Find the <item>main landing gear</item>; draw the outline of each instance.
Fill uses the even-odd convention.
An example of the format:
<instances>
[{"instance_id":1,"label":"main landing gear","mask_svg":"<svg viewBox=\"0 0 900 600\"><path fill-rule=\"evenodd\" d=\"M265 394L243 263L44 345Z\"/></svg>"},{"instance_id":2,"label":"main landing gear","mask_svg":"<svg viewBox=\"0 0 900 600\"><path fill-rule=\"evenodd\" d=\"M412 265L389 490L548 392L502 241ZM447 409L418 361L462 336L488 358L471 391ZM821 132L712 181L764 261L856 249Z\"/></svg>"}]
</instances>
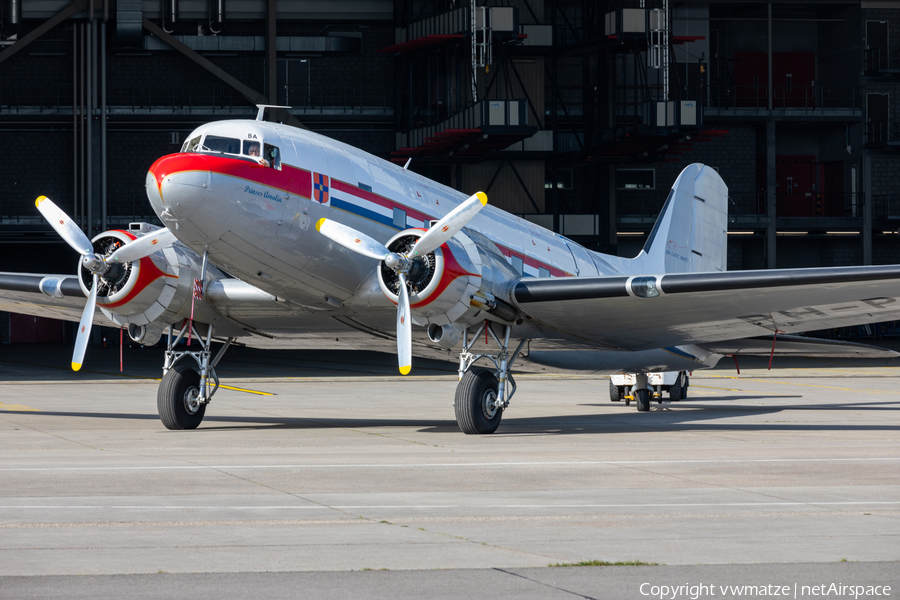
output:
<instances>
[{"instance_id":1,"label":"main landing gear","mask_svg":"<svg viewBox=\"0 0 900 600\"><path fill-rule=\"evenodd\" d=\"M215 367L236 338L229 338L221 348L214 359L210 360L213 326L208 326L205 339L200 335L192 322L186 320L176 335L174 335L174 326L170 325L168 331L167 346L163 371L164 375L159 387L157 400L159 416L164 426L171 430L195 429L199 426L204 416L207 405L219 387L219 381ZM176 345L190 332L200 347L198 351L184 350L175 350ZM175 364L186 355L196 360L197 370L191 364Z\"/></svg>"},{"instance_id":2,"label":"main landing gear","mask_svg":"<svg viewBox=\"0 0 900 600\"><path fill-rule=\"evenodd\" d=\"M522 339L511 356L508 351L511 331L511 327L502 325L502 341L495 333L491 322L485 321L470 339L468 329L463 330L463 346L460 354L459 371L459 383L456 390L454 405L456 418L461 431L467 434L484 434L493 433L499 425L503 412L509 405L510 401L516 390L516 384L510 370L526 341ZM492 338L499 348L499 352L474 354L470 351L482 333ZM495 370L471 367L480 358L487 358L494 364Z\"/></svg>"}]
</instances>

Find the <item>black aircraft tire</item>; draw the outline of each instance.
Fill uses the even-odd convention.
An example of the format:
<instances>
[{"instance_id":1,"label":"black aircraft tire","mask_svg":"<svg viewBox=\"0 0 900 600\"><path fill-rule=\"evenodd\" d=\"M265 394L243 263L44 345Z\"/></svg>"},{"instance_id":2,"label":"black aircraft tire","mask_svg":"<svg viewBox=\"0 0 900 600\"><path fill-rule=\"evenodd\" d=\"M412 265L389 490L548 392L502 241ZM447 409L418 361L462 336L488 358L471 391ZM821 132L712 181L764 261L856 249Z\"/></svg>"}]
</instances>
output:
<instances>
[{"instance_id":1,"label":"black aircraft tire","mask_svg":"<svg viewBox=\"0 0 900 600\"><path fill-rule=\"evenodd\" d=\"M489 434L495 432L502 418L502 409L496 409L492 412L484 407L485 402L497 397L498 387L498 381L493 372L485 369L475 368L466 372L458 384L456 391L454 404L456 417L460 430L466 434Z\"/></svg>"},{"instance_id":2,"label":"black aircraft tire","mask_svg":"<svg viewBox=\"0 0 900 600\"><path fill-rule=\"evenodd\" d=\"M186 365L176 365L167 372L159 385L157 402L159 416L166 429L177 430L196 429L202 421L205 413L206 404L200 404L196 411L190 412L186 400L190 394L199 394L200 373Z\"/></svg>"},{"instance_id":3,"label":"black aircraft tire","mask_svg":"<svg viewBox=\"0 0 900 600\"><path fill-rule=\"evenodd\" d=\"M618 386L617 387L610 378L609 387L609 391L610 401L617 402L621 400L620 394Z\"/></svg>"},{"instance_id":4,"label":"black aircraft tire","mask_svg":"<svg viewBox=\"0 0 900 600\"><path fill-rule=\"evenodd\" d=\"M635 391L637 407L637 410L641 412L645 412L650 410L650 392L646 389L643 389Z\"/></svg>"}]
</instances>

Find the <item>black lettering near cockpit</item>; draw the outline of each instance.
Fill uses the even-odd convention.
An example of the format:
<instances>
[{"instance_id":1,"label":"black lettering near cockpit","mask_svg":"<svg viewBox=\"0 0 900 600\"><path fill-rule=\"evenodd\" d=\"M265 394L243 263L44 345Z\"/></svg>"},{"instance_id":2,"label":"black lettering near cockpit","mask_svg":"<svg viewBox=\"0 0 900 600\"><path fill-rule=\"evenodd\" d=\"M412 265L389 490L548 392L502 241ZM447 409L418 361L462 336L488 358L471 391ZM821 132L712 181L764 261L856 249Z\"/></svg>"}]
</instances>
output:
<instances>
[{"instance_id":1,"label":"black lettering near cockpit","mask_svg":"<svg viewBox=\"0 0 900 600\"><path fill-rule=\"evenodd\" d=\"M248 139L258 139L257 135L252 133L249 133L248 135Z\"/></svg>"},{"instance_id":2,"label":"black lettering near cockpit","mask_svg":"<svg viewBox=\"0 0 900 600\"><path fill-rule=\"evenodd\" d=\"M881 298L862 299L861 302L865 303L874 308L883 309L887 305L896 302L896 298L879 297Z\"/></svg>"}]
</instances>

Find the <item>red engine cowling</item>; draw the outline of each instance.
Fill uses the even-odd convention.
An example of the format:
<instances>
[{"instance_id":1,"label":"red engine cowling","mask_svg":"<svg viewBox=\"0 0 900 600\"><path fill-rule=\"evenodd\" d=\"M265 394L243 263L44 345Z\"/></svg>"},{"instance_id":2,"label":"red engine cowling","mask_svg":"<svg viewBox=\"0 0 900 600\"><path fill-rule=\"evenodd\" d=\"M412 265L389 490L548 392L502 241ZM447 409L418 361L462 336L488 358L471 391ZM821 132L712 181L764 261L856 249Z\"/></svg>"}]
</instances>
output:
<instances>
[{"instance_id":1,"label":"red engine cowling","mask_svg":"<svg viewBox=\"0 0 900 600\"><path fill-rule=\"evenodd\" d=\"M470 304L472 297L480 291L492 292L516 278L516 274L502 258L498 262L488 249L480 247L468 236L463 233L458 233L438 249L427 255L414 258L407 278L410 288L410 303L413 322L421 326L434 325L446 325L456 322L472 322L481 319L473 317L482 310ZM399 279L393 270L382 264L378 271L378 279L382 292L394 303L398 303ZM391 251L406 254L423 234L425 230L407 230L394 235L386 245Z\"/></svg>"},{"instance_id":2,"label":"red engine cowling","mask_svg":"<svg viewBox=\"0 0 900 600\"><path fill-rule=\"evenodd\" d=\"M97 306L107 318L120 325L129 327L129 334L134 340L147 345L155 344L159 339L165 326L178 320L191 299L193 277L199 277L199 270L195 254L179 244L175 244L162 249L149 256L136 261L114 265L100 277L97 298ZM117 230L107 231L96 236L92 241L95 253L101 256L107 256L120 246L152 230L144 224L143 231L136 232ZM85 295L89 295L92 278L90 272L81 269L80 283Z\"/></svg>"}]
</instances>

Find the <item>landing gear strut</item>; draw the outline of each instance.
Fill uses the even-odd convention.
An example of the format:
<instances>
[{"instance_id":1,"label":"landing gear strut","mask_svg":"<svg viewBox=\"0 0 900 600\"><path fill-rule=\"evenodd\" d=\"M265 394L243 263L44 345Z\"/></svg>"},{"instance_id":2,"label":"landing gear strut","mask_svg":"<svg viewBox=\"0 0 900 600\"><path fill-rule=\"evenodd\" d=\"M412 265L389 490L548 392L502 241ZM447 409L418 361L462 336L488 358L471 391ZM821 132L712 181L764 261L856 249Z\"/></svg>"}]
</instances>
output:
<instances>
[{"instance_id":1,"label":"landing gear strut","mask_svg":"<svg viewBox=\"0 0 900 600\"><path fill-rule=\"evenodd\" d=\"M463 331L463 346L460 354L459 373L460 381L456 390L454 406L459 427L465 434L484 434L493 433L499 425L503 412L508 406L517 388L515 381L510 372L511 366L519 355L526 341L522 339L511 356L508 351L511 331L511 327L502 325L502 341L494 332L491 322L485 321L470 339L468 328ZM470 350L484 331L499 347L499 353L490 353L472 354ZM481 368L471 368L474 363L481 358L487 358L494 364L495 372Z\"/></svg>"},{"instance_id":2,"label":"landing gear strut","mask_svg":"<svg viewBox=\"0 0 900 600\"><path fill-rule=\"evenodd\" d=\"M636 401L638 411L644 412L650 410L650 396L651 390L648 381L648 377L646 373L637 373L635 377L635 384L632 390L632 395Z\"/></svg>"},{"instance_id":3,"label":"landing gear strut","mask_svg":"<svg viewBox=\"0 0 900 600\"><path fill-rule=\"evenodd\" d=\"M215 367L236 338L229 338L221 348L214 359L210 360L213 328L210 324L205 340L197 331L192 322L186 320L175 336L173 324L169 326L162 381L158 389L157 405L160 418L166 428L172 430L195 429L200 425L205 413L206 406L219 388L219 381ZM189 331L201 347L198 351L174 349ZM198 370L187 364L175 364L185 356L189 356L197 362Z\"/></svg>"}]
</instances>

